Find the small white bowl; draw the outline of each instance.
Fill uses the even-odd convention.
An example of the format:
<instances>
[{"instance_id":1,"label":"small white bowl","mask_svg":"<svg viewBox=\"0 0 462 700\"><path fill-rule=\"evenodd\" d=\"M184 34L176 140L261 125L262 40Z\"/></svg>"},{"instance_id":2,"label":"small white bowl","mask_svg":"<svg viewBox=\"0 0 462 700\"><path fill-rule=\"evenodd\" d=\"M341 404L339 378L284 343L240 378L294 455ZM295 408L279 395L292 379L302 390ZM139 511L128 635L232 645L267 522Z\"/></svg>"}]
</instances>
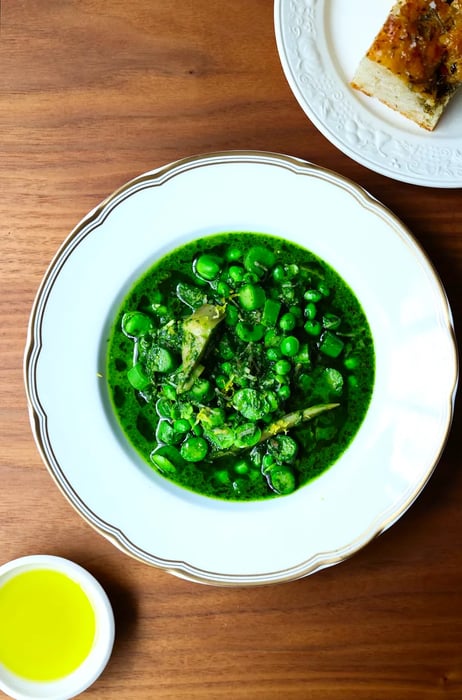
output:
<instances>
[{"instance_id":1,"label":"small white bowl","mask_svg":"<svg viewBox=\"0 0 462 700\"><path fill-rule=\"evenodd\" d=\"M113 648L115 630L113 610L105 592L97 580L87 571L76 563L61 557L49 555L31 555L12 560L0 566L0 588L9 580L20 574L34 570L50 570L64 574L81 587L93 608L96 619L96 628L94 642L88 655L76 669L65 677L51 681L32 681L21 677L11 672L0 662L0 690L15 700L68 700L83 692L98 678L106 666Z\"/></svg>"}]
</instances>

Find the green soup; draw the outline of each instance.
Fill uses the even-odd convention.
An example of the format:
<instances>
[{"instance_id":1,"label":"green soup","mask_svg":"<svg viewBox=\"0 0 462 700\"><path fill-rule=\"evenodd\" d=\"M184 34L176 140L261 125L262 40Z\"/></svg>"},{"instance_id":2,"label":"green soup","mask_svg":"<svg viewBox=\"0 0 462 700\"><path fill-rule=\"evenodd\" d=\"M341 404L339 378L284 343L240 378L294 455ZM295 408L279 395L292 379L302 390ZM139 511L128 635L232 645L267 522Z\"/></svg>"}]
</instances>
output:
<instances>
[{"instance_id":1,"label":"green soup","mask_svg":"<svg viewBox=\"0 0 462 700\"><path fill-rule=\"evenodd\" d=\"M118 311L110 332L107 357L107 380L113 408L126 438L152 469L185 488L209 497L231 500L253 500L286 495L303 486L329 468L351 443L368 409L374 384L375 362L373 341L367 318L353 291L332 267L311 252L288 241L261 233L231 232L209 236L181 246L158 261L132 287Z\"/></svg>"}]
</instances>

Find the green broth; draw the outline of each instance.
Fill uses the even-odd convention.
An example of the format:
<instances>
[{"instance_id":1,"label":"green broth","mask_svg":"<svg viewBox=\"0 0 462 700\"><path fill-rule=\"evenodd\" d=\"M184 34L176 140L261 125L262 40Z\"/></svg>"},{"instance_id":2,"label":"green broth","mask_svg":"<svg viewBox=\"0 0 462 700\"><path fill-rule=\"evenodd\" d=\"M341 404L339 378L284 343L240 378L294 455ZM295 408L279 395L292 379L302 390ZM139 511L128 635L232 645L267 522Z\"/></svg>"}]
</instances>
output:
<instances>
[{"instance_id":1,"label":"green broth","mask_svg":"<svg viewBox=\"0 0 462 700\"><path fill-rule=\"evenodd\" d=\"M261 233L229 232L201 238L175 249L152 266L132 287L119 309L110 332L107 357L107 381L114 412L129 443L154 470L183 487L206 496L229 500L256 500L289 494L322 474L341 456L356 434L367 412L374 384L375 362L373 339L366 316L352 289L330 265L308 250L280 238Z\"/></svg>"}]
</instances>

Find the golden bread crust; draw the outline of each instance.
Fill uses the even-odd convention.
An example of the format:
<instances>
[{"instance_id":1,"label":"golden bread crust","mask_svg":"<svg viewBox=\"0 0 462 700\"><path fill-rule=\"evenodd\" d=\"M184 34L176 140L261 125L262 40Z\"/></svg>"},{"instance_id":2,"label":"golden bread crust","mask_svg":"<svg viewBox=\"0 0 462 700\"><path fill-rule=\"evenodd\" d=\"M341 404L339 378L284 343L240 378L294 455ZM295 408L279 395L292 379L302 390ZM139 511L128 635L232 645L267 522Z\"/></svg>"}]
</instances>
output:
<instances>
[{"instance_id":1,"label":"golden bread crust","mask_svg":"<svg viewBox=\"0 0 462 700\"><path fill-rule=\"evenodd\" d=\"M462 83L462 0L397 0L366 54L361 61L351 82L354 88L376 98L428 130L433 130L454 93Z\"/></svg>"}]
</instances>

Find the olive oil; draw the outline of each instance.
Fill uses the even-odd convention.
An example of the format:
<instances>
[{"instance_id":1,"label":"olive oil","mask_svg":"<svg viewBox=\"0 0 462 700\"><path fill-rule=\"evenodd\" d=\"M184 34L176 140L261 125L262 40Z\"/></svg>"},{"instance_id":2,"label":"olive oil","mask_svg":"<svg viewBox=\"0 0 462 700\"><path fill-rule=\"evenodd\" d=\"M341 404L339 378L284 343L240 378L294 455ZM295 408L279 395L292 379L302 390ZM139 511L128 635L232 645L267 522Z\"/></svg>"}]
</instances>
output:
<instances>
[{"instance_id":1,"label":"olive oil","mask_svg":"<svg viewBox=\"0 0 462 700\"><path fill-rule=\"evenodd\" d=\"M80 585L63 573L47 569L36 569L23 571L0 585L0 662L11 672L25 679L36 681L54 681L65 677L77 669L90 653L95 638L96 626L95 612L87 596Z\"/></svg>"}]
</instances>

